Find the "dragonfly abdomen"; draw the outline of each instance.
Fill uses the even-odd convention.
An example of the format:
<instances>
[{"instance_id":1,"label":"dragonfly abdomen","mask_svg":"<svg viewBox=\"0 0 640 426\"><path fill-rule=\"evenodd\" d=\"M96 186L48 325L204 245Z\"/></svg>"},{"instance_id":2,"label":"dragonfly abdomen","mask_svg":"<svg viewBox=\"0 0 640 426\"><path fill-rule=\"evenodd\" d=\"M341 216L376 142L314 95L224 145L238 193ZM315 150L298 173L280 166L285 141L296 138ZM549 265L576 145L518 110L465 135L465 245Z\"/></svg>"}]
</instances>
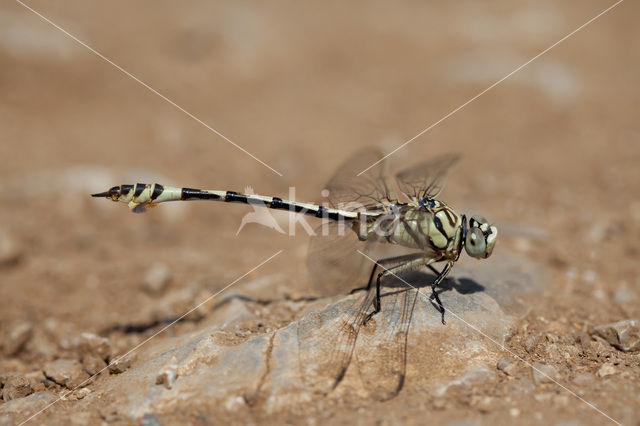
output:
<instances>
[{"instance_id":1,"label":"dragonfly abdomen","mask_svg":"<svg viewBox=\"0 0 640 426\"><path fill-rule=\"evenodd\" d=\"M358 216L357 212L335 209L315 204L288 200L277 197L265 196L254 194L245 194L232 191L208 190L164 186L156 183L152 184L138 183L134 185L126 184L113 187L105 192L91 195L95 197L109 198L114 201L128 203L132 211L141 212L162 202L172 201L209 200L259 205L273 209L305 214L320 218L327 218L333 220L355 220Z\"/></svg>"}]
</instances>

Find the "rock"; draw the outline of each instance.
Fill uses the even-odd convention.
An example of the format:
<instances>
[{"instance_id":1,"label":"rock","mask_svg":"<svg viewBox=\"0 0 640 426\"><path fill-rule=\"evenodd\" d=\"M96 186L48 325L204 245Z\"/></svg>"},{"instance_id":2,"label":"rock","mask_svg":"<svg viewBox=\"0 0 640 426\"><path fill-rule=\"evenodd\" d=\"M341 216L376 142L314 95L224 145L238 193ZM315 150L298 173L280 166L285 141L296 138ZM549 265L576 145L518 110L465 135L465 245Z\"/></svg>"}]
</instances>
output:
<instances>
[{"instance_id":1,"label":"rock","mask_svg":"<svg viewBox=\"0 0 640 426\"><path fill-rule=\"evenodd\" d=\"M613 294L613 300L620 304L624 304L633 302L637 300L637 295L633 292L627 289L621 288L615 290Z\"/></svg>"},{"instance_id":2,"label":"rock","mask_svg":"<svg viewBox=\"0 0 640 426\"><path fill-rule=\"evenodd\" d=\"M155 414L149 413L145 413L140 423L140 426L161 426L161 424L159 420Z\"/></svg>"},{"instance_id":3,"label":"rock","mask_svg":"<svg viewBox=\"0 0 640 426\"><path fill-rule=\"evenodd\" d=\"M29 380L31 388L32 388L33 392L37 392L44 391L45 387L44 382L46 379L42 371L35 371L24 375Z\"/></svg>"},{"instance_id":4,"label":"rock","mask_svg":"<svg viewBox=\"0 0 640 426\"><path fill-rule=\"evenodd\" d=\"M142 289L151 294L160 294L164 292L171 281L172 277L171 269L164 263L156 262L147 271L144 279L142 283Z\"/></svg>"},{"instance_id":5,"label":"rock","mask_svg":"<svg viewBox=\"0 0 640 426\"><path fill-rule=\"evenodd\" d=\"M85 371L90 375L98 374L100 372L105 369L107 365L105 361L100 357L93 354L88 354L83 357L82 361L82 365Z\"/></svg>"},{"instance_id":6,"label":"rock","mask_svg":"<svg viewBox=\"0 0 640 426\"><path fill-rule=\"evenodd\" d=\"M244 325L258 319L251 308L255 303L237 298L220 306L186 333L150 341L137 355L140 359L132 363L113 360L113 364L131 365L128 369L111 367L111 372L127 372L110 376L90 395L91 399L108 401L122 418L142 418L143 414L167 412L187 395L191 404L215 405L224 409L248 411L254 407L269 414L311 403L322 395L354 395L374 401L383 401L395 397L400 392L425 392L435 400L434 407L442 399L447 409L448 394L468 393L470 400L475 389L493 384L497 379L496 364L487 366L486 359L503 357L502 346L519 320L530 311L517 300L529 300L529 291L540 295L540 284L547 281L540 275L544 270L539 264L501 259L493 268L483 268L473 263L456 265L453 278L439 295L447 310L446 325L442 325L440 313L429 300L430 290L421 289L422 295L391 279L383 291L382 311L363 326L355 315L361 308L370 309L373 292L360 291L311 301L273 302L269 309L300 313L293 320L278 328L252 327L253 332L244 334ZM508 382L516 394L524 395L536 388L528 377L516 377ZM479 410L497 410L501 404L498 396L491 400L475 399ZM408 282L428 282L434 277L424 272L406 277ZM238 338L220 338L220 334L233 334L233 329L242 332ZM179 378L172 383L166 370L175 370ZM453 313L468 323L458 320Z\"/></svg>"},{"instance_id":7,"label":"rock","mask_svg":"<svg viewBox=\"0 0 640 426\"><path fill-rule=\"evenodd\" d=\"M587 352L590 350L591 346L591 337L586 333L582 331L580 331L575 334L575 342L580 344L580 346L583 352Z\"/></svg>"},{"instance_id":8,"label":"rock","mask_svg":"<svg viewBox=\"0 0 640 426\"><path fill-rule=\"evenodd\" d=\"M8 336L3 343L4 352L9 356L13 356L19 353L23 349L27 342L31 339L33 331L31 324L24 322L26 323L21 323L13 327L10 331Z\"/></svg>"},{"instance_id":9,"label":"rock","mask_svg":"<svg viewBox=\"0 0 640 426\"><path fill-rule=\"evenodd\" d=\"M509 359L505 358L501 358L497 363L497 369L504 372L506 374L510 376L514 376L517 370L517 363Z\"/></svg>"},{"instance_id":10,"label":"rock","mask_svg":"<svg viewBox=\"0 0 640 426\"><path fill-rule=\"evenodd\" d=\"M16 241L12 238L5 232L0 232L0 267L5 266L5 267L14 266L17 264L22 256L23 251Z\"/></svg>"},{"instance_id":11,"label":"rock","mask_svg":"<svg viewBox=\"0 0 640 426\"><path fill-rule=\"evenodd\" d=\"M594 334L605 339L612 346L624 352L630 352L640 350L640 321L636 320L627 320L595 327Z\"/></svg>"},{"instance_id":12,"label":"rock","mask_svg":"<svg viewBox=\"0 0 640 426\"><path fill-rule=\"evenodd\" d=\"M28 378L21 374L16 373L7 377L2 391L2 396L4 401L9 401L15 399L24 397L32 393L32 391L29 380Z\"/></svg>"},{"instance_id":13,"label":"rock","mask_svg":"<svg viewBox=\"0 0 640 426\"><path fill-rule=\"evenodd\" d=\"M108 423L112 423L121 420L121 416L118 412L117 408L112 405L104 405L99 407L98 411L100 416Z\"/></svg>"},{"instance_id":14,"label":"rock","mask_svg":"<svg viewBox=\"0 0 640 426\"><path fill-rule=\"evenodd\" d=\"M108 368L110 373L115 374L119 374L124 372L130 367L134 360L134 356L132 355L128 355L116 357L109 363Z\"/></svg>"},{"instance_id":15,"label":"rock","mask_svg":"<svg viewBox=\"0 0 640 426\"><path fill-rule=\"evenodd\" d=\"M171 389L178 376L178 369L177 360L174 356L169 363L162 369L156 378L156 384L164 384L167 389Z\"/></svg>"},{"instance_id":16,"label":"rock","mask_svg":"<svg viewBox=\"0 0 640 426\"><path fill-rule=\"evenodd\" d=\"M9 372L5 371L0 373L0 388L1 390L9 376L15 373L12 372Z\"/></svg>"},{"instance_id":17,"label":"rock","mask_svg":"<svg viewBox=\"0 0 640 426\"><path fill-rule=\"evenodd\" d=\"M77 343L77 348L81 355L93 354L105 361L109 359L112 353L112 349L110 344L109 339L90 333L86 332L81 334L79 341Z\"/></svg>"},{"instance_id":18,"label":"rock","mask_svg":"<svg viewBox=\"0 0 640 426\"><path fill-rule=\"evenodd\" d=\"M539 334L531 334L525 341L523 345L524 349L529 353L533 353L537 347L540 341L541 337Z\"/></svg>"},{"instance_id":19,"label":"rock","mask_svg":"<svg viewBox=\"0 0 640 426\"><path fill-rule=\"evenodd\" d=\"M89 376L83 369L81 364L77 360L61 359L46 364L44 368L44 373L46 377L52 380L56 383L69 389L73 389L85 383Z\"/></svg>"},{"instance_id":20,"label":"rock","mask_svg":"<svg viewBox=\"0 0 640 426\"><path fill-rule=\"evenodd\" d=\"M557 378L558 373L555 367L551 365L539 363L534 363L532 367L533 379L536 384L549 383L553 383Z\"/></svg>"},{"instance_id":21,"label":"rock","mask_svg":"<svg viewBox=\"0 0 640 426\"><path fill-rule=\"evenodd\" d=\"M601 367L596 373L598 377L604 377L612 375L616 373L616 371L615 366L611 363L604 363Z\"/></svg>"},{"instance_id":22,"label":"rock","mask_svg":"<svg viewBox=\"0 0 640 426\"><path fill-rule=\"evenodd\" d=\"M78 389L77 389L71 393L69 399L73 399L77 400L82 399L91 393L90 389L86 387Z\"/></svg>"},{"instance_id":23,"label":"rock","mask_svg":"<svg viewBox=\"0 0 640 426\"><path fill-rule=\"evenodd\" d=\"M40 410L59 399L57 395L51 392L43 391L45 392L37 392L22 398L15 399L0 405L0 414L28 414L30 415Z\"/></svg>"}]
</instances>

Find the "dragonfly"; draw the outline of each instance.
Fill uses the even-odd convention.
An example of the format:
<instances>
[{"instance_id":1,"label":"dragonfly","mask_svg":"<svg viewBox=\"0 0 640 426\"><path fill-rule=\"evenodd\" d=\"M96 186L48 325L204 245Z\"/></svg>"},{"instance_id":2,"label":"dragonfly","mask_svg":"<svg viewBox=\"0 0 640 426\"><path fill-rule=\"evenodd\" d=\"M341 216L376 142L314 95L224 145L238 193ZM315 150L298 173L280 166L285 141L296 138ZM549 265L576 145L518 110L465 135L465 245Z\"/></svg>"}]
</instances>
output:
<instances>
[{"instance_id":1,"label":"dragonfly","mask_svg":"<svg viewBox=\"0 0 640 426\"><path fill-rule=\"evenodd\" d=\"M449 172L459 161L459 155L448 154L423 162L395 175L397 187L407 200L400 201L390 185L384 163L372 173L357 176L358 167L376 162L385 157L376 149L368 148L358 152L344 162L326 185L330 206L253 194L246 194L225 190L207 190L139 183L119 185L91 196L126 203L133 212L141 213L163 202L197 200L209 200L259 205L274 209L309 215L339 224L341 228L353 230L359 241L371 244L382 243L401 246L414 251L409 254L378 259L374 264L366 287L370 288L375 278L375 296L372 301L373 309L361 318L364 324L381 310L381 287L383 278L424 266L432 270L437 276L431 284L432 299L436 301L444 323L445 309L436 290L447 276L464 249L469 256L478 259L486 259L492 254L498 233L497 227L481 216L472 216L469 221L445 203L436 199L442 190ZM439 272L432 264L445 263Z\"/></svg>"},{"instance_id":2,"label":"dragonfly","mask_svg":"<svg viewBox=\"0 0 640 426\"><path fill-rule=\"evenodd\" d=\"M364 298L341 304L338 309L311 313L300 321L297 332L301 374L306 385L327 394L341 382L355 354L361 376L379 400L385 400L397 394L404 384L407 336L418 292L413 289L390 295L389 301L392 305L383 310L381 288L383 280L420 267L427 267L436 274L431 284L431 300L436 302L444 325L445 309L436 290L447 276L463 251L475 259L486 259L492 254L498 233L496 226L479 215L469 219L438 199L450 170L459 162L459 155L446 154L420 163L395 175L396 186L406 199L399 201L388 177L386 157L375 148L367 148L357 152L343 162L324 187L328 203L319 204L231 191L170 187L159 184L124 184L93 195L128 204L132 212L143 212L166 201L207 200L242 203L314 216L323 222L309 242L308 266L315 289L324 295L343 294L369 275ZM358 351L356 345L360 329L382 311L380 333L365 333L366 347L375 347L376 351ZM411 253L396 256L379 257L369 272L364 254L373 254L378 246L393 246L408 249ZM374 163L380 164L359 177L357 173ZM444 266L439 272L434 265L442 262ZM367 360L372 352L376 353L376 360ZM359 243L361 250L355 248Z\"/></svg>"}]
</instances>

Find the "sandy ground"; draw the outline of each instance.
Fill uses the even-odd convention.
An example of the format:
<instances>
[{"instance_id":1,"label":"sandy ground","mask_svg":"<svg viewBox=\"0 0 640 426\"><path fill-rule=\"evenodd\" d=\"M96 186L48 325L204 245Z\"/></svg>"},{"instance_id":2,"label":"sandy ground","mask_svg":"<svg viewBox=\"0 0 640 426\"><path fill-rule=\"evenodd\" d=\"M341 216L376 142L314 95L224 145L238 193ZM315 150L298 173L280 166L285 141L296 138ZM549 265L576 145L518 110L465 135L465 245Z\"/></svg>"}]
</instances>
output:
<instances>
[{"instance_id":1,"label":"sandy ground","mask_svg":"<svg viewBox=\"0 0 640 426\"><path fill-rule=\"evenodd\" d=\"M0 301L1 374L16 372L31 378L31 389L61 393L65 389L40 375L48 362L74 356L74 339L86 332L106 336L116 352L123 353L161 329L157 321L186 312L196 301L224 287L278 251L285 252L244 278L251 281L265 276L280 282L277 293L264 298L298 298L307 294L306 239L302 227L294 238L251 224L235 235L246 207L209 203L164 206L144 215L129 214L126 208L87 196L116 184L155 181L170 185L253 191L286 197L293 185L299 200L318 200L324 183L344 157L367 145L393 150L608 7L612 2L588 1L417 3L326 3L316 6L281 1L268 6L234 2L30 2L29 5L283 175L277 174L15 2L0 5ZM440 398L407 389L382 405L365 400L333 406L331 420L392 423L468 421L480 424L513 421L529 424L599 424L614 421L636 425L640 416L640 359L637 352L623 352L592 336L595 326L640 317L638 264L640 229L640 169L638 4L626 1L427 132L389 158L394 165L447 152L462 152L464 160L449 180L442 198L463 212L484 214L500 227L500 241L487 267L508 254L538 262L548 276L543 292L514 330L506 349L528 361L556 367L560 384L541 383L531 392L510 395L506 373L497 382L451 392ZM209 410L225 422L323 421L321 400L299 410L265 417L258 411L241 416ZM34 423L75 421L89 423L114 420L96 404L80 416L66 399L34 419ZM179 405L158 417L162 423L209 421ZM159 263L171 272L166 287L154 291L145 286L145 275ZM188 320L155 337L158 341L190 330ZM285 315L264 320L275 328L292 320ZM32 414L0 416L4 423L20 422ZM111 378L103 373L91 386L104 386ZM530 374L525 364L519 363L520 374Z\"/></svg>"}]
</instances>

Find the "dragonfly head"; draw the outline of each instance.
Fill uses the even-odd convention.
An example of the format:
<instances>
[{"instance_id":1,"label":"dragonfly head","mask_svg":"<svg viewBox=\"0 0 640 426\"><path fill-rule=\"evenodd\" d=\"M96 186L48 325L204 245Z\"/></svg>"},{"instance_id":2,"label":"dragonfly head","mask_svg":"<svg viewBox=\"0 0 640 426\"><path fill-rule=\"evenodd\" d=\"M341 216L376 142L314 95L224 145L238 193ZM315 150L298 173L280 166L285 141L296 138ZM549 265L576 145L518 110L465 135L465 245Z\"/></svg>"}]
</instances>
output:
<instances>
[{"instance_id":1,"label":"dragonfly head","mask_svg":"<svg viewBox=\"0 0 640 426\"><path fill-rule=\"evenodd\" d=\"M496 227L488 222L483 216L473 216L470 220L465 239L465 250L470 256L479 259L488 258L492 253L496 240L498 232Z\"/></svg>"}]
</instances>

